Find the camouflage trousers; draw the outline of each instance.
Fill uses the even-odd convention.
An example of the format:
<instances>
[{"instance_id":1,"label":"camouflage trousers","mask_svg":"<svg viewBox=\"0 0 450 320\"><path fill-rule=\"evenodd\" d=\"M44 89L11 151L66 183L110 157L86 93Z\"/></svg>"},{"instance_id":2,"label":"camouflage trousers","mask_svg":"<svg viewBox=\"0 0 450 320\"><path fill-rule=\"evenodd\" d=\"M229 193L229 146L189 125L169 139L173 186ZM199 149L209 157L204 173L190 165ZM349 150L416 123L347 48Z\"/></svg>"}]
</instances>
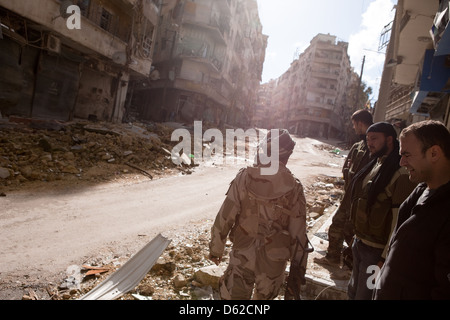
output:
<instances>
[{"instance_id":1,"label":"camouflage trousers","mask_svg":"<svg viewBox=\"0 0 450 320\"><path fill-rule=\"evenodd\" d=\"M253 245L244 250L232 250L230 253L230 261L228 267L220 281L219 288L220 298L223 300L271 300L277 297L280 289L284 282L285 278L285 270L287 261L274 261L269 259L266 255L264 247Z\"/></svg>"},{"instance_id":2,"label":"camouflage trousers","mask_svg":"<svg viewBox=\"0 0 450 320\"><path fill-rule=\"evenodd\" d=\"M335 258L340 257L343 247L345 241L348 245L350 244L354 234L353 228L353 224L350 219L349 214L349 210L339 207L336 211L332 219L332 222L329 228L328 233L328 238L329 242L328 249L328 256Z\"/></svg>"}]
</instances>

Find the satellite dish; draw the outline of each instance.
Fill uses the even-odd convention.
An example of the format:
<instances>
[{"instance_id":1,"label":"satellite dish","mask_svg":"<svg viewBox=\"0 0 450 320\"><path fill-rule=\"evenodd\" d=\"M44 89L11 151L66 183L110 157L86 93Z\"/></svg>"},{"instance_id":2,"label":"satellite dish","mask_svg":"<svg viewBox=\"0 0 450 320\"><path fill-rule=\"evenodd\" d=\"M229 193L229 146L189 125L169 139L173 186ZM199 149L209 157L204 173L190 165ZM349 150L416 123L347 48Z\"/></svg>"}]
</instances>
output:
<instances>
[{"instance_id":1,"label":"satellite dish","mask_svg":"<svg viewBox=\"0 0 450 320\"><path fill-rule=\"evenodd\" d=\"M60 7L60 16L66 19L66 18L70 17L71 14L68 14L67 11L70 6L74 5L72 1L68 0L65 0L61 2Z\"/></svg>"}]
</instances>

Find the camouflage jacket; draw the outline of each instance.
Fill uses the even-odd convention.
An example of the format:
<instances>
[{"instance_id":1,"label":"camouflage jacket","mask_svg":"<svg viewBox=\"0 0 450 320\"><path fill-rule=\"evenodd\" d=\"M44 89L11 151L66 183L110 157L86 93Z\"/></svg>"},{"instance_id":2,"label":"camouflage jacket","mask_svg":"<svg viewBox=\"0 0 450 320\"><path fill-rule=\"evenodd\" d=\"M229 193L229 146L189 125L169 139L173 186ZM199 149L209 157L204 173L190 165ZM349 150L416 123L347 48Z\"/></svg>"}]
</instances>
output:
<instances>
[{"instance_id":1,"label":"camouflage jacket","mask_svg":"<svg viewBox=\"0 0 450 320\"><path fill-rule=\"evenodd\" d=\"M342 171L345 183L344 189L347 190L350 183L355 174L369 163L370 159L370 153L368 150L366 141L364 139L354 144L350 150L343 167Z\"/></svg>"},{"instance_id":2,"label":"camouflage jacket","mask_svg":"<svg viewBox=\"0 0 450 320\"><path fill-rule=\"evenodd\" d=\"M241 170L232 182L211 230L210 252L212 256L222 257L228 236L233 244L233 250L246 249L251 246L264 247L269 258L275 261L286 261L290 259L304 266L306 265L306 259L302 259L304 250L301 248L307 248L306 225L306 202L302 185L285 166L280 164L280 169L276 175L261 175L259 167L249 167Z\"/></svg>"}]
</instances>

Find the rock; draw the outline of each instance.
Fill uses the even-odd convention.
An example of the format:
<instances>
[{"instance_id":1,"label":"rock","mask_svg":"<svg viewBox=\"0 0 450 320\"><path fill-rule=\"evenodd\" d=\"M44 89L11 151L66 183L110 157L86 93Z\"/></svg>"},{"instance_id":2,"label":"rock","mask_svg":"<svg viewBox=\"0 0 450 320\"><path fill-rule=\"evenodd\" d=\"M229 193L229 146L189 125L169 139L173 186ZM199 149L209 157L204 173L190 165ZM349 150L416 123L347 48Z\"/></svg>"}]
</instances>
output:
<instances>
[{"instance_id":1,"label":"rock","mask_svg":"<svg viewBox=\"0 0 450 320\"><path fill-rule=\"evenodd\" d=\"M79 169L78 169L71 165L67 165L69 166L64 167L61 171L65 173L75 174L79 174L80 173Z\"/></svg>"},{"instance_id":2,"label":"rock","mask_svg":"<svg viewBox=\"0 0 450 320\"><path fill-rule=\"evenodd\" d=\"M187 284L187 281L185 277L181 274L177 274L173 280L174 286L175 288L179 289L183 287Z\"/></svg>"},{"instance_id":3,"label":"rock","mask_svg":"<svg viewBox=\"0 0 450 320\"><path fill-rule=\"evenodd\" d=\"M41 156L41 160L46 162L54 160L53 159L52 154L48 153L46 153Z\"/></svg>"},{"instance_id":4,"label":"rock","mask_svg":"<svg viewBox=\"0 0 450 320\"><path fill-rule=\"evenodd\" d=\"M70 152L66 152L63 156L64 159L67 160L74 160L75 158L75 157L74 153Z\"/></svg>"},{"instance_id":5,"label":"rock","mask_svg":"<svg viewBox=\"0 0 450 320\"><path fill-rule=\"evenodd\" d=\"M153 295L155 291L154 287L148 284L144 283L138 286L138 291L139 291L141 295L145 296L149 296Z\"/></svg>"},{"instance_id":6,"label":"rock","mask_svg":"<svg viewBox=\"0 0 450 320\"><path fill-rule=\"evenodd\" d=\"M314 212L310 212L309 215L310 218L315 220L319 218L321 215L320 213Z\"/></svg>"},{"instance_id":7,"label":"rock","mask_svg":"<svg viewBox=\"0 0 450 320\"><path fill-rule=\"evenodd\" d=\"M106 161L111 159L112 158L111 154L107 153L106 153L102 155L101 158L102 160L106 160Z\"/></svg>"},{"instance_id":8,"label":"rock","mask_svg":"<svg viewBox=\"0 0 450 320\"><path fill-rule=\"evenodd\" d=\"M167 261L162 257L160 257L157 261L155 265L152 267L151 272L158 274L171 274L175 271L176 267L175 263L171 262L172 261Z\"/></svg>"},{"instance_id":9,"label":"rock","mask_svg":"<svg viewBox=\"0 0 450 320\"><path fill-rule=\"evenodd\" d=\"M69 292L70 295L73 296L77 294L78 293L78 289L71 289Z\"/></svg>"},{"instance_id":10,"label":"rock","mask_svg":"<svg viewBox=\"0 0 450 320\"><path fill-rule=\"evenodd\" d=\"M128 147L132 146L133 142L133 137L132 137L128 135L125 135L121 137L121 141L124 146Z\"/></svg>"},{"instance_id":11,"label":"rock","mask_svg":"<svg viewBox=\"0 0 450 320\"><path fill-rule=\"evenodd\" d=\"M62 294L62 298L65 300L67 300L71 299L71 294L69 292L65 292Z\"/></svg>"},{"instance_id":12,"label":"rock","mask_svg":"<svg viewBox=\"0 0 450 320\"><path fill-rule=\"evenodd\" d=\"M68 278L64 279L62 283L58 286L58 289L63 290L78 290L80 286L80 280L73 276L69 276Z\"/></svg>"},{"instance_id":13,"label":"rock","mask_svg":"<svg viewBox=\"0 0 450 320\"><path fill-rule=\"evenodd\" d=\"M83 146L79 145L75 145L70 148L70 149L77 152L77 151L81 151L83 150Z\"/></svg>"},{"instance_id":14,"label":"rock","mask_svg":"<svg viewBox=\"0 0 450 320\"><path fill-rule=\"evenodd\" d=\"M46 152L50 152L52 151L52 147L50 143L47 139L43 138L44 139L39 140L39 146Z\"/></svg>"},{"instance_id":15,"label":"rock","mask_svg":"<svg viewBox=\"0 0 450 320\"><path fill-rule=\"evenodd\" d=\"M195 299L202 300L214 300L214 295L213 288L210 286L209 286L205 288L195 288L193 292L193 295Z\"/></svg>"},{"instance_id":16,"label":"rock","mask_svg":"<svg viewBox=\"0 0 450 320\"><path fill-rule=\"evenodd\" d=\"M200 283L204 286L210 286L214 289L218 289L219 285L219 281L220 277L225 273L226 267L212 265L207 267L202 268L195 272L194 277L194 279Z\"/></svg>"},{"instance_id":17,"label":"rock","mask_svg":"<svg viewBox=\"0 0 450 320\"><path fill-rule=\"evenodd\" d=\"M312 212L319 213L317 214L322 215L324 212L325 208L326 207L322 205L318 205L313 207L309 210Z\"/></svg>"},{"instance_id":18,"label":"rock","mask_svg":"<svg viewBox=\"0 0 450 320\"><path fill-rule=\"evenodd\" d=\"M5 179L9 178L11 175L9 170L5 168L0 168L0 178Z\"/></svg>"},{"instance_id":19,"label":"rock","mask_svg":"<svg viewBox=\"0 0 450 320\"><path fill-rule=\"evenodd\" d=\"M29 165L27 166L26 166L20 169L20 173L26 178L28 179L32 178L33 172L33 168Z\"/></svg>"}]
</instances>

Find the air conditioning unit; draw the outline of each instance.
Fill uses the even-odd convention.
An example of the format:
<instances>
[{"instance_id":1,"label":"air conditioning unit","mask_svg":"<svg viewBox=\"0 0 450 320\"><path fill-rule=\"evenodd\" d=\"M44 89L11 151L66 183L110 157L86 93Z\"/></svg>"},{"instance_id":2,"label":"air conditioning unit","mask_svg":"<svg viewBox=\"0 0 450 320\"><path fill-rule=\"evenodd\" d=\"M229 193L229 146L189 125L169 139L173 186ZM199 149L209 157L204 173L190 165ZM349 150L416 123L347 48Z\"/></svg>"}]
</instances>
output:
<instances>
[{"instance_id":1,"label":"air conditioning unit","mask_svg":"<svg viewBox=\"0 0 450 320\"><path fill-rule=\"evenodd\" d=\"M51 52L56 53L60 53L61 51L61 40L57 37L53 35L49 34L48 35L46 41L46 49Z\"/></svg>"}]
</instances>

